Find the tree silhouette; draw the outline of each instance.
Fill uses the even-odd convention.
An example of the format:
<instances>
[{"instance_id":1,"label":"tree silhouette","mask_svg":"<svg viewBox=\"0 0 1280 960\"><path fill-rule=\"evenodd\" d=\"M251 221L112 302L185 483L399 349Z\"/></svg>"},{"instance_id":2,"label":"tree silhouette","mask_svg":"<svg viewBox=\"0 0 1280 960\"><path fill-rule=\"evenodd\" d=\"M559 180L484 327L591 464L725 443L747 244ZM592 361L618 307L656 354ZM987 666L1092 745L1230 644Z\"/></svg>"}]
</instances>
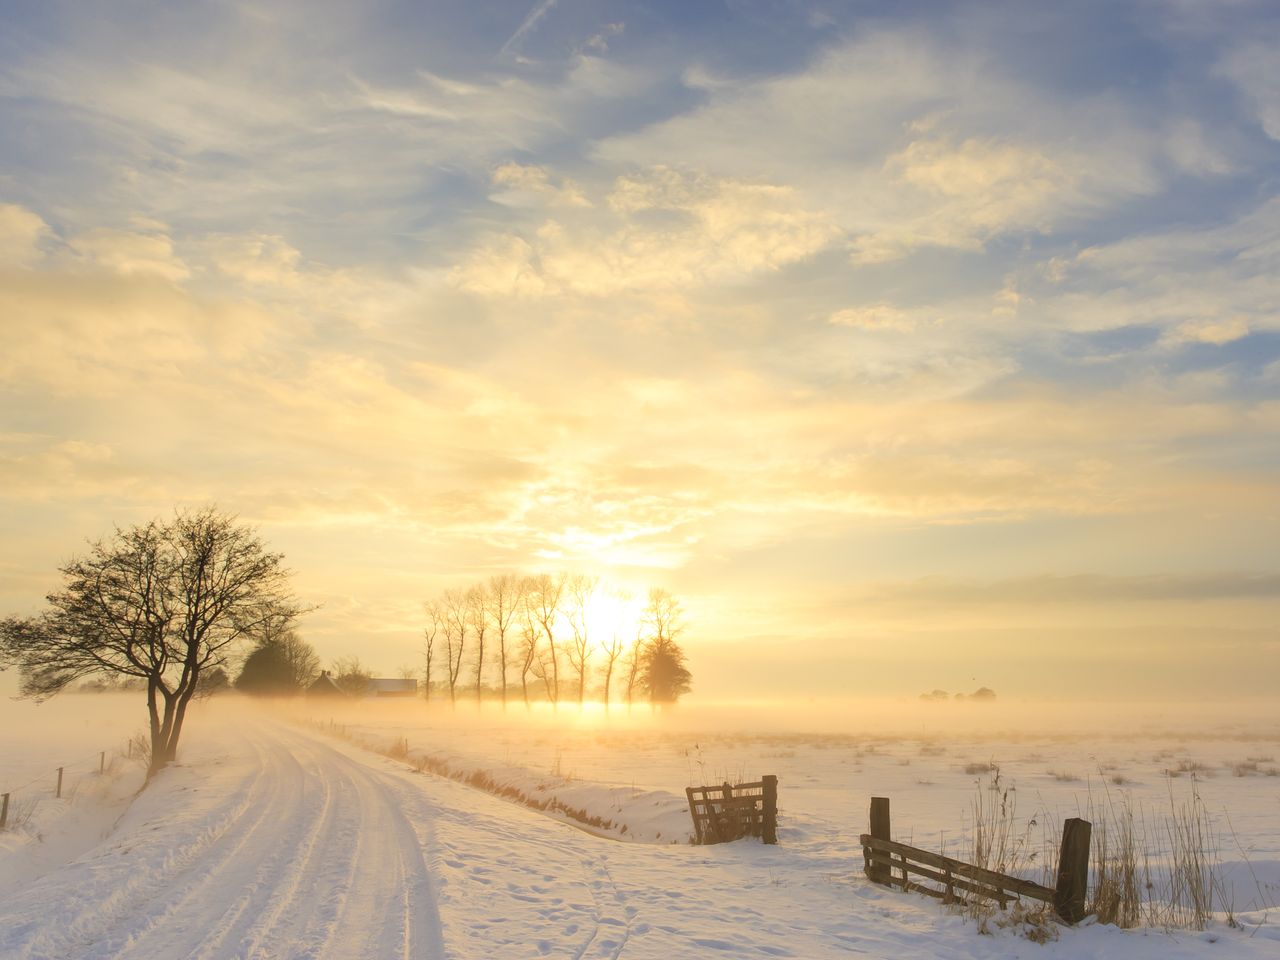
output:
<instances>
[{"instance_id":1,"label":"tree silhouette","mask_svg":"<svg viewBox=\"0 0 1280 960\"><path fill-rule=\"evenodd\" d=\"M34 618L0 620L0 665L18 665L22 696L43 699L84 677L112 674L141 680L145 685L150 726L152 773L174 760L189 703L206 672L224 664L240 640L259 634L268 624L288 624L302 612L290 590L282 555L269 552L251 529L213 507L196 512L177 512L172 519L116 530L113 535L92 543L87 555L62 566L63 586L48 595L49 610Z\"/></svg>"},{"instance_id":2,"label":"tree silhouette","mask_svg":"<svg viewBox=\"0 0 1280 960\"><path fill-rule=\"evenodd\" d=\"M692 676L686 664L686 655L675 638L683 631L683 615L679 601L666 590L655 588L650 591L648 604L644 612L642 622L648 634L646 642L637 652L639 662L638 681L641 690L647 694L651 703L671 703L691 690Z\"/></svg>"}]
</instances>

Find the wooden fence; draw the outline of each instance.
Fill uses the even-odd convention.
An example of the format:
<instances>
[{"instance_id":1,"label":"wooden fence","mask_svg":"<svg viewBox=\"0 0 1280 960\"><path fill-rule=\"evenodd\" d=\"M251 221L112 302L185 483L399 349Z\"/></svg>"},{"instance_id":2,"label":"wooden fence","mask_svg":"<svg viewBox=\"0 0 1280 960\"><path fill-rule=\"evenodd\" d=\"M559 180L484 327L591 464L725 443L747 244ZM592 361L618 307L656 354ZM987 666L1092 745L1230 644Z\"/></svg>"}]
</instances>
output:
<instances>
[{"instance_id":1,"label":"wooden fence","mask_svg":"<svg viewBox=\"0 0 1280 960\"><path fill-rule=\"evenodd\" d=\"M758 836L765 844L777 844L777 776L767 775L759 781L734 785L727 782L718 786L688 787L686 791L697 844L711 844L729 841L748 836Z\"/></svg>"},{"instance_id":2,"label":"wooden fence","mask_svg":"<svg viewBox=\"0 0 1280 960\"><path fill-rule=\"evenodd\" d=\"M948 902L963 900L968 895L996 901L1002 910L1012 901L1027 898L1051 905L1062 920L1073 924L1083 919L1092 824L1079 818L1068 819L1064 823L1057 884L1054 888L980 867L891 840L888 798L871 798L871 833L861 835L866 875L873 881L924 894ZM921 880L937 884L932 887Z\"/></svg>"}]
</instances>

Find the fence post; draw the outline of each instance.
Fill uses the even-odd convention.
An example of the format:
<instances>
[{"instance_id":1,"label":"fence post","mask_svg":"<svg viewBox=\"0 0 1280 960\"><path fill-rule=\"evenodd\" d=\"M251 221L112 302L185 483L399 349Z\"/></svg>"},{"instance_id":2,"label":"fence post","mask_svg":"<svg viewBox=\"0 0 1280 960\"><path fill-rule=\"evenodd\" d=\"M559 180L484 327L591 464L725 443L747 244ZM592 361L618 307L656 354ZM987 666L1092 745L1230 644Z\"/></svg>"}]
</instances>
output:
<instances>
[{"instance_id":1,"label":"fence post","mask_svg":"<svg viewBox=\"0 0 1280 960\"><path fill-rule=\"evenodd\" d=\"M61 794L64 768L60 766L57 770L57 782L55 794L55 799L61 799Z\"/></svg>"},{"instance_id":2,"label":"fence post","mask_svg":"<svg viewBox=\"0 0 1280 960\"><path fill-rule=\"evenodd\" d=\"M870 836L874 839L891 841L890 822L890 802L888 798L878 797L872 797L870 807ZM865 871L869 879L875 882L885 884L889 883L890 869L887 864L873 862L869 856Z\"/></svg>"},{"instance_id":3,"label":"fence post","mask_svg":"<svg viewBox=\"0 0 1280 960\"><path fill-rule=\"evenodd\" d=\"M777 775L766 775L762 777L763 791L763 804L762 842L766 844L777 844L776 822L777 818Z\"/></svg>"},{"instance_id":4,"label":"fence post","mask_svg":"<svg viewBox=\"0 0 1280 960\"><path fill-rule=\"evenodd\" d=\"M4 793L0 805L0 830L6 829L9 809L10 797L10 793Z\"/></svg>"},{"instance_id":5,"label":"fence post","mask_svg":"<svg viewBox=\"0 0 1280 960\"><path fill-rule=\"evenodd\" d=\"M100 775L104 773L105 767L105 751L100 751Z\"/></svg>"},{"instance_id":6,"label":"fence post","mask_svg":"<svg viewBox=\"0 0 1280 960\"><path fill-rule=\"evenodd\" d=\"M704 836L703 825L696 808L696 803L694 797L694 788L686 787L686 793L692 820L693 820L695 835L695 842L698 846L704 843Z\"/></svg>"},{"instance_id":7,"label":"fence post","mask_svg":"<svg viewBox=\"0 0 1280 960\"><path fill-rule=\"evenodd\" d=\"M1085 917L1085 901L1088 878L1088 866L1091 838L1091 822L1078 818L1070 818L1064 821L1058 873L1054 899L1054 908L1062 919L1072 925Z\"/></svg>"}]
</instances>

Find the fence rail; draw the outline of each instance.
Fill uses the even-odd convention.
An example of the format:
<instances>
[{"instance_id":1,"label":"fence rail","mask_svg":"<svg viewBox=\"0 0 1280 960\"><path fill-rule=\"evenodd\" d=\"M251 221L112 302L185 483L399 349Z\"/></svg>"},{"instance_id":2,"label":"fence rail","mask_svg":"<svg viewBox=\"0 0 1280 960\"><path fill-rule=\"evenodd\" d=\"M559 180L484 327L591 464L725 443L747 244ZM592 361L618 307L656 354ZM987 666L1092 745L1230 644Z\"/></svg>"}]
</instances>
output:
<instances>
[{"instance_id":1,"label":"fence rail","mask_svg":"<svg viewBox=\"0 0 1280 960\"><path fill-rule=\"evenodd\" d=\"M1056 887L1052 888L891 840L889 799L875 797L871 799L870 833L860 835L864 856L864 870L869 879L950 902L963 899L957 892L996 901L1002 910L1013 900L1024 898L1036 900L1052 907L1060 918L1071 925L1083 919L1091 828L1090 822L1072 817L1064 822ZM939 885L931 886L912 880L912 875Z\"/></svg>"},{"instance_id":2,"label":"fence rail","mask_svg":"<svg viewBox=\"0 0 1280 960\"><path fill-rule=\"evenodd\" d=\"M872 876L878 867L884 869L877 881L951 902L958 900L956 890L998 901L1002 907L1022 896L1053 905L1056 891L1040 884L996 872L908 845L880 839L864 833L861 837L868 876ZM910 875L921 876L942 885L941 891L910 881Z\"/></svg>"}]
</instances>

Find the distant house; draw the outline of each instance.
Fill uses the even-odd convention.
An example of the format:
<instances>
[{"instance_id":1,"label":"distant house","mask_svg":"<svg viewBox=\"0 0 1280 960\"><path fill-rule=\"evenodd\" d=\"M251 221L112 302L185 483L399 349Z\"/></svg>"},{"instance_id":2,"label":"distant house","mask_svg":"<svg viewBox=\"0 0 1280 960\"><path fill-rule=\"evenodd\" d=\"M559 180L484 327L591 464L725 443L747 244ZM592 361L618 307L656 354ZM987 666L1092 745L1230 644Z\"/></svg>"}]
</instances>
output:
<instances>
[{"instance_id":1,"label":"distant house","mask_svg":"<svg viewBox=\"0 0 1280 960\"><path fill-rule=\"evenodd\" d=\"M331 696L346 696L345 692L335 683L326 669L306 690L306 695L322 697Z\"/></svg>"},{"instance_id":2,"label":"distant house","mask_svg":"<svg viewBox=\"0 0 1280 960\"><path fill-rule=\"evenodd\" d=\"M389 697L415 697L418 692L418 681L412 678L404 679L378 678L370 678L366 689L365 696L378 698Z\"/></svg>"}]
</instances>

